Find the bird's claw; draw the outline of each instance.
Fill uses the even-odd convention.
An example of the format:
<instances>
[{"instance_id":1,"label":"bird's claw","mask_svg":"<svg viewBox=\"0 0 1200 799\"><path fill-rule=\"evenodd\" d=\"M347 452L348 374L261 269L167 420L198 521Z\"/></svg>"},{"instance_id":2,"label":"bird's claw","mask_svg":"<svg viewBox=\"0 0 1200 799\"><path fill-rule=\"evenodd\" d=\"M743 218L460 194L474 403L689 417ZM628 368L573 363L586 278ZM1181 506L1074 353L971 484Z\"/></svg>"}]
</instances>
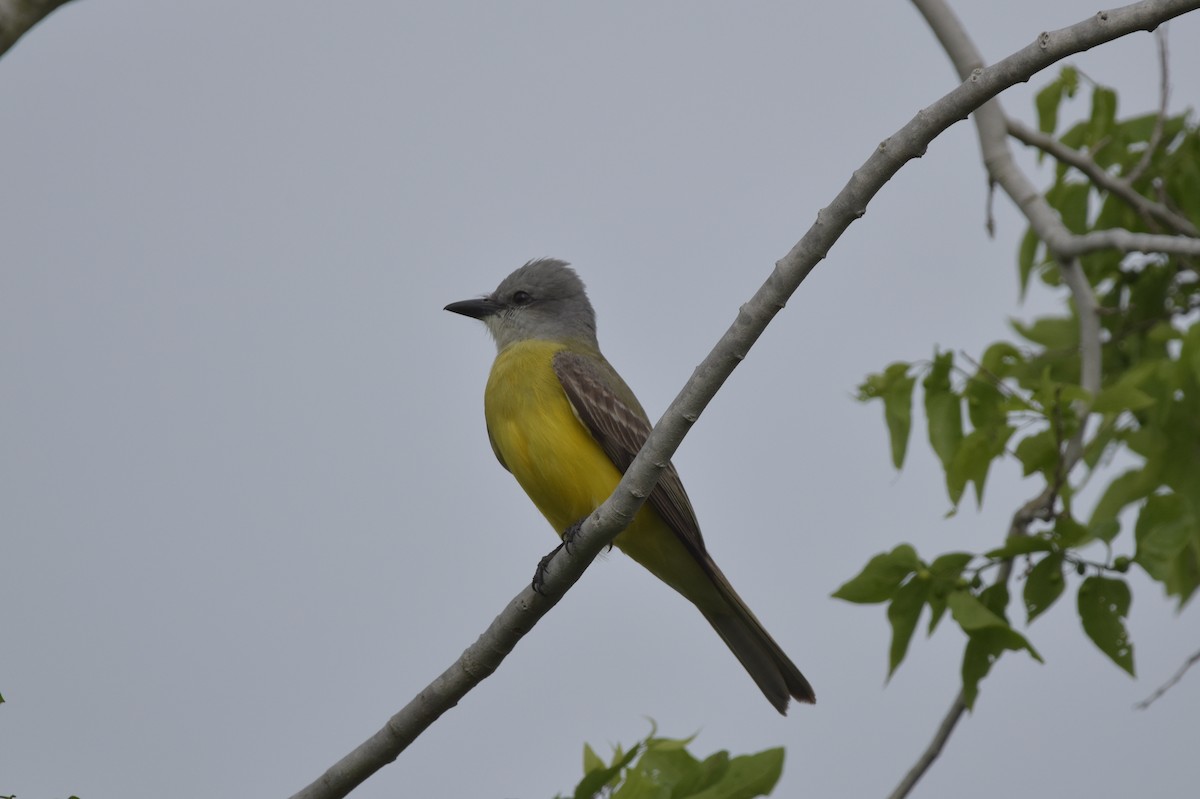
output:
<instances>
[{"instance_id":1,"label":"bird's claw","mask_svg":"<svg viewBox=\"0 0 1200 799\"><path fill-rule=\"evenodd\" d=\"M566 545L561 543L541 559L538 564L531 582L531 587L534 592L544 596L544 585L549 565L557 553Z\"/></svg>"},{"instance_id":2,"label":"bird's claw","mask_svg":"<svg viewBox=\"0 0 1200 799\"><path fill-rule=\"evenodd\" d=\"M562 545L566 550L568 554L571 554L571 547L574 541L581 531L583 524L583 520L575 522L562 533Z\"/></svg>"}]
</instances>

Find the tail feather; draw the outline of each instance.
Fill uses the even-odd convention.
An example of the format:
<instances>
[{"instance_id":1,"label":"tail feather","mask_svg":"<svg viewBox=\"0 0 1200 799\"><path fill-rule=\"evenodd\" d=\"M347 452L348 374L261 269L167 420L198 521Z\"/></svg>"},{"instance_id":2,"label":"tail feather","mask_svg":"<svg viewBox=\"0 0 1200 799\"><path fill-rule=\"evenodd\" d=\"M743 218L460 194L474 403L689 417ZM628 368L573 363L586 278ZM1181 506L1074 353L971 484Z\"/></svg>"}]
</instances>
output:
<instances>
[{"instance_id":1,"label":"tail feather","mask_svg":"<svg viewBox=\"0 0 1200 799\"><path fill-rule=\"evenodd\" d=\"M780 713L786 715L789 698L806 703L816 703L815 693L808 681L736 593L714 564L711 574L714 583L726 601L727 608L720 610L702 610L705 617L725 642L771 703Z\"/></svg>"}]
</instances>

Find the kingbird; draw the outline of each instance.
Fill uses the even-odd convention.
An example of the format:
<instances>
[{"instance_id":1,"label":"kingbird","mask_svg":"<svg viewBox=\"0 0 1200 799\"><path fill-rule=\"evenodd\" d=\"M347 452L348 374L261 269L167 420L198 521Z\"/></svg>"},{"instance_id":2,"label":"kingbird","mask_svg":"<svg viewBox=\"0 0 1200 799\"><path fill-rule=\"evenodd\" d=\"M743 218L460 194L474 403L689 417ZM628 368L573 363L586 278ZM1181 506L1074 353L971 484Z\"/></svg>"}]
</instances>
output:
<instances>
[{"instance_id":1,"label":"kingbird","mask_svg":"<svg viewBox=\"0 0 1200 799\"><path fill-rule=\"evenodd\" d=\"M484 393L485 420L493 451L560 536L580 523L610 496L653 429L637 398L599 350L594 311L579 275L562 260L532 260L505 278L494 292L482 298L452 303L444 309L483 321L494 339L498 350ZM706 549L695 514L676 469L670 463L629 527L615 538L615 545L694 604L726 643L774 707L784 715L790 698L809 703L816 702L812 687L730 585Z\"/></svg>"}]
</instances>

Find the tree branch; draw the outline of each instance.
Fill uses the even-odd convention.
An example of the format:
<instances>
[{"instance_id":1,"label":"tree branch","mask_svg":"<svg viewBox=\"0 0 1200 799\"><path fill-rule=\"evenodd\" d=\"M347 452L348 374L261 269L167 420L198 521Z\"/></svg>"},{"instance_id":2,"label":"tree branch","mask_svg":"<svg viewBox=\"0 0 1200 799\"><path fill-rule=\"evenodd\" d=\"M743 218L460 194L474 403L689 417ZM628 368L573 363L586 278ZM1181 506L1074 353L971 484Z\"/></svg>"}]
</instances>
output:
<instances>
[{"instance_id":1,"label":"tree branch","mask_svg":"<svg viewBox=\"0 0 1200 799\"><path fill-rule=\"evenodd\" d=\"M1061 162L1077 169L1099 187L1117 196L1144 217L1154 219L1168 227L1178 234L1191 237L1200 237L1200 232L1189 220L1162 204L1151 200L1134 189L1129 178L1117 178L1101 167L1087 154L1066 146L1053 137L1042 133L1013 118L1006 118L1008 133L1023 143L1041 150Z\"/></svg>"},{"instance_id":2,"label":"tree branch","mask_svg":"<svg viewBox=\"0 0 1200 799\"><path fill-rule=\"evenodd\" d=\"M1158 688L1146 699L1136 704L1134 709L1145 710L1158 699L1178 683L1192 666L1200 661L1200 651L1197 651L1187 659L1177 672L1165 683Z\"/></svg>"},{"instance_id":3,"label":"tree branch","mask_svg":"<svg viewBox=\"0 0 1200 799\"><path fill-rule=\"evenodd\" d=\"M1169 77L1169 61L1166 26L1162 26L1156 32L1156 42L1159 59L1160 77L1160 103L1155 125L1146 149L1136 165L1124 178L1130 185L1137 180L1149 166L1155 153L1159 146L1164 132L1170 92Z\"/></svg>"},{"instance_id":4,"label":"tree branch","mask_svg":"<svg viewBox=\"0 0 1200 799\"><path fill-rule=\"evenodd\" d=\"M550 563L541 597L527 587L514 599L463 656L386 723L383 728L294 796L298 799L327 799L342 797L399 754L440 715L455 705L474 685L493 672L506 655L582 574L587 565L632 519L692 424L795 290L851 224L865 213L868 202L910 160L921 156L935 137L1003 90L1028 78L1063 58L1139 30L1152 29L1164 21L1200 7L1200 0L1148 0L1098 15L1059 31L1041 34L1036 41L990 68L978 70L964 83L927 108L879 146L817 218L803 237L779 262L752 298L741 307L736 319L675 398L624 475L613 495L586 520L569 553L563 550Z\"/></svg>"},{"instance_id":5,"label":"tree branch","mask_svg":"<svg viewBox=\"0 0 1200 799\"><path fill-rule=\"evenodd\" d=\"M938 757L966 708L964 693L960 690L943 720L930 744L913 767L893 792L889 795L889 799L904 799L911 791Z\"/></svg>"},{"instance_id":6,"label":"tree branch","mask_svg":"<svg viewBox=\"0 0 1200 799\"><path fill-rule=\"evenodd\" d=\"M21 36L56 9L70 0L0 0L0 56L7 52Z\"/></svg>"},{"instance_id":7,"label":"tree branch","mask_svg":"<svg viewBox=\"0 0 1200 799\"><path fill-rule=\"evenodd\" d=\"M990 176L1016 204L1040 238L1061 262L1100 250L1113 249L1123 252L1160 252L1193 256L1200 251L1200 241L1187 237L1135 233L1120 229L1098 231L1076 236L1064 226L1055 211L1017 165L1007 142L1008 119L998 101L992 100L974 112L985 167ZM960 77L964 79L983 66L983 59L954 13L942 0L912 0L947 53ZM1095 19L1102 20L1114 12L1100 12Z\"/></svg>"}]
</instances>

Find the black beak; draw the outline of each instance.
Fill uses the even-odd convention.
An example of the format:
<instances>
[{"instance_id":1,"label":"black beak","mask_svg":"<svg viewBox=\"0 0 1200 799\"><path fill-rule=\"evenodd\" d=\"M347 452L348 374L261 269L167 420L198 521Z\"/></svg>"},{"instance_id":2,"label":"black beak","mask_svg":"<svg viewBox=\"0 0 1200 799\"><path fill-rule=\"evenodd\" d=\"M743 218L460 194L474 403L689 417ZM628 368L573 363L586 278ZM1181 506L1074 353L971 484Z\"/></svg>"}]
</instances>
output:
<instances>
[{"instance_id":1,"label":"black beak","mask_svg":"<svg viewBox=\"0 0 1200 799\"><path fill-rule=\"evenodd\" d=\"M500 304L488 298L482 298L455 302L445 306L444 310L481 320L496 313L500 312L501 308Z\"/></svg>"}]
</instances>

